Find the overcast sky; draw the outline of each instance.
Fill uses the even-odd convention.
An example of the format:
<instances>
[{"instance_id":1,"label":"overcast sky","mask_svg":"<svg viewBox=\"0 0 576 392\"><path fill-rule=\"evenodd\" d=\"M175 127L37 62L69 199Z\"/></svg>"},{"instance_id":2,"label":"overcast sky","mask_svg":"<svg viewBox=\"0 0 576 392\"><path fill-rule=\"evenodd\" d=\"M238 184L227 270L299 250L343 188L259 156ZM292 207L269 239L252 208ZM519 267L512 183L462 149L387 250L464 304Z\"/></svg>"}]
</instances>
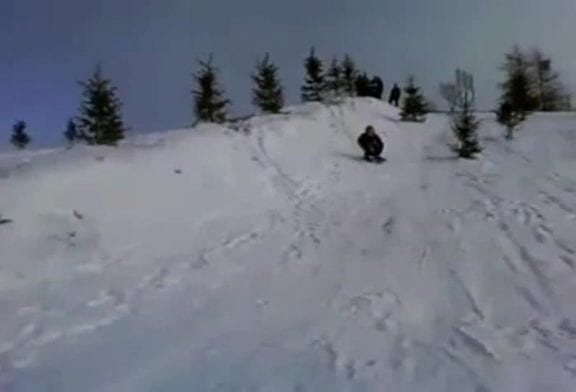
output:
<instances>
[{"instance_id":1,"label":"overcast sky","mask_svg":"<svg viewBox=\"0 0 576 392\"><path fill-rule=\"evenodd\" d=\"M257 57L268 51L279 66L291 102L297 102L303 73L302 61L312 44L325 59L337 54L350 53L362 68L383 78L387 90L394 81L404 81L409 74L414 74L428 95L440 104L436 91L439 82L451 79L455 66L464 67L475 74L481 108L493 108L497 94L495 86L501 78L497 68L506 50L516 43L526 46L537 45L552 56L556 65L572 88L576 85L576 0L197 0L0 0L0 146L4 145L14 122L21 119L27 121L37 146L58 143L68 118L76 113L81 91L76 82L88 76L100 61L106 75L113 79L125 104L124 111L127 122L134 132L146 132L184 127L193 121L190 91L196 61L212 52L220 69L223 83L233 102L233 113L240 114L250 110L250 73Z\"/></svg>"}]
</instances>

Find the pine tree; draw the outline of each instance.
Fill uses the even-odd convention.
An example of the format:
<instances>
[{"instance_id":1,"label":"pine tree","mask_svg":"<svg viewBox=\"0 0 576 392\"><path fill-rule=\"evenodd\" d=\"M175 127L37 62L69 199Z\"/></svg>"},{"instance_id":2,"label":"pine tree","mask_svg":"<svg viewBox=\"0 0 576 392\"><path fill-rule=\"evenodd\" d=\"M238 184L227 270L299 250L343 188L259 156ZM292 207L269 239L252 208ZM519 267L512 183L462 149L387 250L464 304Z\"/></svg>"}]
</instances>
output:
<instances>
[{"instance_id":1,"label":"pine tree","mask_svg":"<svg viewBox=\"0 0 576 392\"><path fill-rule=\"evenodd\" d=\"M325 96L326 84L322 61L316 56L314 47L305 61L305 67L307 75L305 82L301 89L301 97L304 102L319 102L323 101Z\"/></svg>"},{"instance_id":2,"label":"pine tree","mask_svg":"<svg viewBox=\"0 0 576 392\"><path fill-rule=\"evenodd\" d=\"M518 126L526 119L526 115L523 111L515 110L512 105L508 102L501 102L501 103L497 111L497 121L501 124L506 127L506 139L510 140L514 138L514 133Z\"/></svg>"},{"instance_id":3,"label":"pine tree","mask_svg":"<svg viewBox=\"0 0 576 392\"><path fill-rule=\"evenodd\" d=\"M482 151L478 140L477 131L480 125L480 121L476 119L475 115L473 114L471 105L467 105L462 107L460 112L453 117L452 128L455 135L459 142L458 151L460 157L467 159L474 159L476 154Z\"/></svg>"},{"instance_id":4,"label":"pine tree","mask_svg":"<svg viewBox=\"0 0 576 392\"><path fill-rule=\"evenodd\" d=\"M266 113L279 113L284 104L284 99L283 88L279 79L277 66L272 63L269 58L268 53L264 58L258 62L257 67L256 74L252 75L252 79L256 85L253 91L253 104Z\"/></svg>"},{"instance_id":5,"label":"pine tree","mask_svg":"<svg viewBox=\"0 0 576 392\"><path fill-rule=\"evenodd\" d=\"M217 79L217 74L218 70L212 64L212 55L207 62L200 61L200 69L195 75L195 79L198 86L197 90L192 91L195 98L195 114L200 121L219 123L226 121L227 113L226 109L230 102L229 100L224 98L224 91L221 87Z\"/></svg>"},{"instance_id":6,"label":"pine tree","mask_svg":"<svg viewBox=\"0 0 576 392\"><path fill-rule=\"evenodd\" d=\"M500 86L502 93L498 110L497 111L497 118L500 123L505 126L507 131L506 136L508 139L512 139L514 135L514 131L526 118L530 112L537 109L538 101L534 91L534 82L530 70L530 64L525 55L517 45L512 50L512 51L506 54L506 59L504 65L500 68L506 73L506 79Z\"/></svg>"},{"instance_id":7,"label":"pine tree","mask_svg":"<svg viewBox=\"0 0 576 392\"><path fill-rule=\"evenodd\" d=\"M518 46L515 46L511 52L506 54L506 59L504 64L501 68L506 73L506 80L500 86L502 92L501 99L501 103L508 103L513 111L518 112L523 118L530 112L536 109L538 104L534 89L534 84L530 69L531 65L525 55Z\"/></svg>"},{"instance_id":8,"label":"pine tree","mask_svg":"<svg viewBox=\"0 0 576 392\"><path fill-rule=\"evenodd\" d=\"M67 122L67 127L63 134L66 141L67 141L68 145L72 146L78 140L79 136L76 124L73 119L70 119L68 123Z\"/></svg>"},{"instance_id":9,"label":"pine tree","mask_svg":"<svg viewBox=\"0 0 576 392\"><path fill-rule=\"evenodd\" d=\"M476 154L482 151L478 138L477 132L481 122L476 117L473 110L474 108L475 94L474 83L472 75L461 70L457 70L455 84L450 84L453 88L450 96L454 109L451 126L455 136L459 143L456 150L461 158L470 159L474 159Z\"/></svg>"},{"instance_id":10,"label":"pine tree","mask_svg":"<svg viewBox=\"0 0 576 392\"><path fill-rule=\"evenodd\" d=\"M326 85L327 91L334 100L342 96L344 87L342 71L341 65L337 59L333 58L332 60L326 76L327 81Z\"/></svg>"},{"instance_id":11,"label":"pine tree","mask_svg":"<svg viewBox=\"0 0 576 392\"><path fill-rule=\"evenodd\" d=\"M534 87L535 95L537 102L536 109L543 111L558 111L568 109L566 103L566 96L564 91L564 87L557 72L553 69L551 59L542 53L539 49L535 49L532 53L529 60L533 69Z\"/></svg>"},{"instance_id":12,"label":"pine tree","mask_svg":"<svg viewBox=\"0 0 576 392\"><path fill-rule=\"evenodd\" d=\"M13 132L10 141L16 148L21 150L26 148L31 141L31 137L27 134L26 129L26 123L23 121L18 121L13 127Z\"/></svg>"},{"instance_id":13,"label":"pine tree","mask_svg":"<svg viewBox=\"0 0 576 392\"><path fill-rule=\"evenodd\" d=\"M357 95L356 86L356 80L359 74L359 73L354 62L350 56L346 55L343 60L341 65L344 93L349 96L352 97Z\"/></svg>"},{"instance_id":14,"label":"pine tree","mask_svg":"<svg viewBox=\"0 0 576 392\"><path fill-rule=\"evenodd\" d=\"M80 82L84 89L83 94L83 101L76 122L78 130L78 138L85 141L89 144L96 145L115 145L124 138L126 130L121 113L121 103L117 96L115 88L110 80L103 77L101 70L99 66L87 82Z\"/></svg>"},{"instance_id":15,"label":"pine tree","mask_svg":"<svg viewBox=\"0 0 576 392\"><path fill-rule=\"evenodd\" d=\"M425 116L428 112L428 109L426 101L424 97L420 92L420 88L415 85L414 78L410 77L407 86L404 90L406 95L404 101L401 115L402 121L420 122L425 121Z\"/></svg>"}]
</instances>

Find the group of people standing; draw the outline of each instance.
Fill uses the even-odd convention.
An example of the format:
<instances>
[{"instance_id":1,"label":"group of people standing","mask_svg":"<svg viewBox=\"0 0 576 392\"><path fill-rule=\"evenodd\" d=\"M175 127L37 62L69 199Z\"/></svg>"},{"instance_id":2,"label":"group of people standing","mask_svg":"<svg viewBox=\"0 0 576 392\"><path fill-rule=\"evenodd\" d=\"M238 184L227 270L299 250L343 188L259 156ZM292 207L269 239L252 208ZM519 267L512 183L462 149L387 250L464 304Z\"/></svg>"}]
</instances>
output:
<instances>
[{"instance_id":1,"label":"group of people standing","mask_svg":"<svg viewBox=\"0 0 576 392\"><path fill-rule=\"evenodd\" d=\"M363 97L372 97L378 99L382 99L384 91L384 86L382 80L378 76L374 76L371 80L365 74L359 76L356 80L356 89L358 96ZM388 101L391 105L398 107L400 102L401 95L401 91L400 87L395 83L392 89L391 89Z\"/></svg>"}]
</instances>

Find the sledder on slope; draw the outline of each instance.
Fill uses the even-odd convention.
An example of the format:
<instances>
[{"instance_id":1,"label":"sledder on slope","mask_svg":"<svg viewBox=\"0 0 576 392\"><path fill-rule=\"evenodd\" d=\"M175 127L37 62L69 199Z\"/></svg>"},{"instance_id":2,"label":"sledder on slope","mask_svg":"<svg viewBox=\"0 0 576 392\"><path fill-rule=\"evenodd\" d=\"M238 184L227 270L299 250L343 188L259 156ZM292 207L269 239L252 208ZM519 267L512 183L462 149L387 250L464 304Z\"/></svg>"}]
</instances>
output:
<instances>
[{"instance_id":1,"label":"sledder on slope","mask_svg":"<svg viewBox=\"0 0 576 392\"><path fill-rule=\"evenodd\" d=\"M358 143L364 152L364 159L368 161L373 162L379 163L385 161L385 158L381 157L384 148L384 144L380 137L377 135L373 126L370 125L366 127L364 134L363 132L358 139Z\"/></svg>"}]
</instances>

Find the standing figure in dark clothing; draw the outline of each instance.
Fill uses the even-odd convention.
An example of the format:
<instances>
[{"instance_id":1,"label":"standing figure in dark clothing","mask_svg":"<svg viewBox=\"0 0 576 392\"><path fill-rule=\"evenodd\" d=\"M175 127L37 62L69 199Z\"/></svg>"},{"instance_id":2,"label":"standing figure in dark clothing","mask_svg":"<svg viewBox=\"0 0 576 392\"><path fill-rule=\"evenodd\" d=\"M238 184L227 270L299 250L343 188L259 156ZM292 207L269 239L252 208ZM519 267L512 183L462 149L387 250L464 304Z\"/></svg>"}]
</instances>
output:
<instances>
[{"instance_id":1,"label":"standing figure in dark clothing","mask_svg":"<svg viewBox=\"0 0 576 392\"><path fill-rule=\"evenodd\" d=\"M358 97L366 97L370 96L371 91L371 85L370 80L365 72L362 74L358 75L355 81L355 83L356 93Z\"/></svg>"},{"instance_id":2,"label":"standing figure in dark clothing","mask_svg":"<svg viewBox=\"0 0 576 392\"><path fill-rule=\"evenodd\" d=\"M371 96L377 99L382 99L383 91L384 88L382 80L377 76L374 76L371 81Z\"/></svg>"},{"instance_id":3,"label":"standing figure in dark clothing","mask_svg":"<svg viewBox=\"0 0 576 392\"><path fill-rule=\"evenodd\" d=\"M358 139L358 143L364 152L364 159L368 161L375 162L381 162L386 160L380 156L382 153L384 148L384 144L380 138L376 133L374 127L369 125L366 128L364 133L360 135Z\"/></svg>"},{"instance_id":4,"label":"standing figure in dark clothing","mask_svg":"<svg viewBox=\"0 0 576 392\"><path fill-rule=\"evenodd\" d=\"M401 95L401 90L397 84L394 84L394 86L390 93L389 100L389 104L393 105L397 107L399 106L400 99Z\"/></svg>"}]
</instances>

